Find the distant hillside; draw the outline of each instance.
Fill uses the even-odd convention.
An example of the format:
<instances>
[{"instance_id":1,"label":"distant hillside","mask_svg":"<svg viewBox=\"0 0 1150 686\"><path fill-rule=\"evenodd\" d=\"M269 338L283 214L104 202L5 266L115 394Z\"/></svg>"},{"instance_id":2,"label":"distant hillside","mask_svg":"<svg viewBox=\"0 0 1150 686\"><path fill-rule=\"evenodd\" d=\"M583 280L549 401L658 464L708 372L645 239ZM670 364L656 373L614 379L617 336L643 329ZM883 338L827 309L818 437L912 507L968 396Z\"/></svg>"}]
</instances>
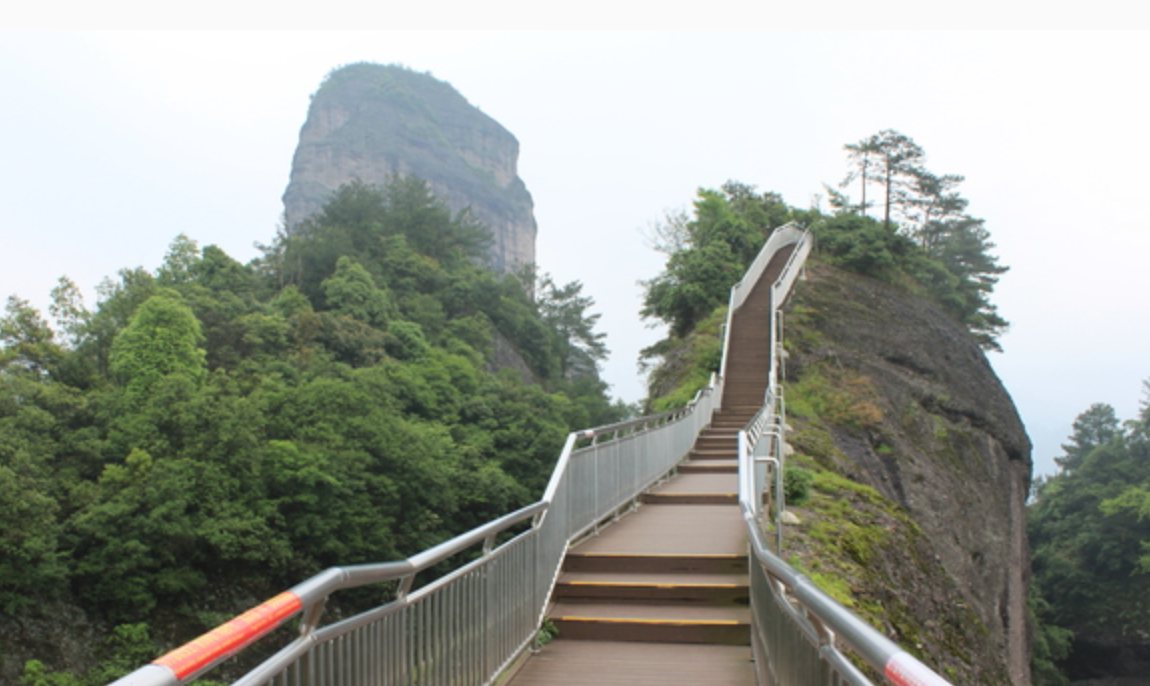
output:
<instances>
[{"instance_id":1,"label":"distant hillside","mask_svg":"<svg viewBox=\"0 0 1150 686\"><path fill-rule=\"evenodd\" d=\"M283 197L288 231L322 207L338 187L352 181L381 186L393 174L420 176L455 212L470 207L476 219L488 227L494 239L489 253L490 266L505 273L517 264L535 263L535 224L532 198L517 173L518 140L497 122L473 106L450 85L429 75L395 65L357 63L332 71L314 95L293 161L290 182Z\"/></svg>"}]
</instances>

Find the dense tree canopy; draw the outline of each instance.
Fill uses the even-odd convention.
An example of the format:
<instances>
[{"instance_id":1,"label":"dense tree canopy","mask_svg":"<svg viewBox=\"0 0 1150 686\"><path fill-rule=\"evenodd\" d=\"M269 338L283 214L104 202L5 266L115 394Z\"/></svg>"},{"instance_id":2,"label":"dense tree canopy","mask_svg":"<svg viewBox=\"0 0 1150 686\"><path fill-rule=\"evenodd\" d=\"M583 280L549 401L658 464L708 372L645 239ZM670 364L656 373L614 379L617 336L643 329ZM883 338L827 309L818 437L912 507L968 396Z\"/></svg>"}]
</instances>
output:
<instances>
[{"instance_id":1,"label":"dense tree canopy","mask_svg":"<svg viewBox=\"0 0 1150 686\"><path fill-rule=\"evenodd\" d=\"M607 351L579 282L558 287L548 279L537 300L514 275L501 276L479 265L486 233L465 214L453 214L416 179L399 178L383 188L348 185L297 233L281 235L262 258L243 266L218 249L179 236L158 271L128 270L101 285L98 308L90 312L67 279L53 292L53 326L23 299L10 298L0 324L0 577L0 611L34 613L46 601L65 600L147 644L149 634L170 645L331 565L382 561L407 556L540 497L567 430L616 421L626 409L609 401L595 368ZM50 665L30 666L29 683L61 678ZM59 684L105 683L108 670L102 668ZM494 360L496 344L519 363L500 370Z\"/></svg>"},{"instance_id":2,"label":"dense tree canopy","mask_svg":"<svg viewBox=\"0 0 1150 686\"><path fill-rule=\"evenodd\" d=\"M778 195L771 193L757 194L753 187L729 181L720 191L699 189L692 216L673 217L654 228L653 242L668 255L663 273L643 283L646 291L642 313L644 317L658 319L668 324L672 338L682 338L717 307L726 303L730 289L741 277L764 243L770 231L786 222L792 214Z\"/></svg>"},{"instance_id":3,"label":"dense tree canopy","mask_svg":"<svg viewBox=\"0 0 1150 686\"><path fill-rule=\"evenodd\" d=\"M1033 557L1033 590L1040 604L1045 633L1063 636L1061 649L1035 655L1050 660L1068 657L1066 638L1071 631L1085 642L1145 642L1145 628L1150 626L1150 383L1146 383L1146 397L1138 417L1121 424L1111 406L1095 403L1078 417L1058 463L1061 468L1057 474L1036 484L1033 501L1028 510L1028 530ZM1045 665L1048 684L1065 683L1050 665ZM1077 673L1076 678L1088 678L1099 674Z\"/></svg>"},{"instance_id":4,"label":"dense tree canopy","mask_svg":"<svg viewBox=\"0 0 1150 686\"><path fill-rule=\"evenodd\" d=\"M840 187L846 188L857 181L863 201L855 206L847 196L830 189L832 205L838 210L837 215L852 214L868 219L866 195L868 185L877 184L884 192L882 228L886 233L909 238L920 250L894 245L894 239L872 236L861 239L868 246L854 249L868 253L885 250L877 244L885 242L887 252L904 257L902 270L908 272L967 325L985 347L998 350L997 338L1008 326L989 299L998 278L1008 270L991 253L994 247L984 221L966 213L969 202L956 191L965 178L952 174L938 175L926 169L926 152L909 137L894 130L884 130L856 143L845 145L851 167ZM877 265L867 265L868 270L875 270Z\"/></svg>"}]
</instances>

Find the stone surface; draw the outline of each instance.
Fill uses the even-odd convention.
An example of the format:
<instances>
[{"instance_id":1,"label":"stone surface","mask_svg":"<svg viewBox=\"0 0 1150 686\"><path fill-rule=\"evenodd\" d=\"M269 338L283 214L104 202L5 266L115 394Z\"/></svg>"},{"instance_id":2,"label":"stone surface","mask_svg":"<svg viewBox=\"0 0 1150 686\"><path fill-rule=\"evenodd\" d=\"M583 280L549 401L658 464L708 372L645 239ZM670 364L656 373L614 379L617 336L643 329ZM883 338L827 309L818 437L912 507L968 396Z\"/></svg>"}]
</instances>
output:
<instances>
[{"instance_id":1,"label":"stone surface","mask_svg":"<svg viewBox=\"0 0 1150 686\"><path fill-rule=\"evenodd\" d=\"M284 195L285 221L288 231L323 206L335 188L354 180L379 186L395 173L420 177L457 212L469 207L474 216L491 230L493 241L489 264L498 271L511 271L519 264L534 264L536 227L532 198L517 172L518 140L497 122L473 106L449 84L397 65L353 64L331 72L313 97L292 164L290 181Z\"/></svg>"},{"instance_id":2,"label":"stone surface","mask_svg":"<svg viewBox=\"0 0 1150 686\"><path fill-rule=\"evenodd\" d=\"M822 364L856 373L874 386L883 420L867 431L834 430L836 448L847 458L846 477L871 486L906 510L929 540L930 554L954 583L963 604L971 608L990 633L984 638L987 659L1001 660L1015 685L1029 684L1029 657L1026 603L1029 562L1024 511L1031 473L1030 443L1013 402L976 342L961 326L930 301L884 283L815 263L808 271L810 279L798 286L788 316L788 335L792 354L788 366L788 379L801 378L804 367ZM947 580L909 579L904 560L878 560L876 566L890 566L888 578L907 577L908 587L887 591L912 596L946 595ZM937 581L938 590L926 587Z\"/></svg>"}]
</instances>

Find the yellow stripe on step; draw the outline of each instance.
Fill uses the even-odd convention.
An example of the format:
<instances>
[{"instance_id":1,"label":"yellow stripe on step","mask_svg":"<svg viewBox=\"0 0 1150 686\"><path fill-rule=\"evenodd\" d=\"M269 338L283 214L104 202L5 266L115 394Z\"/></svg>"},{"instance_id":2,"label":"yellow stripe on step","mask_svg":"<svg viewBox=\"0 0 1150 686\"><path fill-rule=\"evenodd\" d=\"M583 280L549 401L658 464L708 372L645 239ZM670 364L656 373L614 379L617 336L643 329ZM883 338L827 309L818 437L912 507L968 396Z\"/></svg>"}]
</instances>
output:
<instances>
[{"instance_id":1,"label":"yellow stripe on step","mask_svg":"<svg viewBox=\"0 0 1150 686\"><path fill-rule=\"evenodd\" d=\"M618 582L596 581L571 581L563 583L570 585L613 587L617 586L624 587L680 588L738 588L741 584L727 583L714 583L710 584L702 583L693 584L683 583L660 583L638 582Z\"/></svg>"},{"instance_id":2,"label":"yellow stripe on step","mask_svg":"<svg viewBox=\"0 0 1150 686\"><path fill-rule=\"evenodd\" d=\"M552 617L552 621L583 622L622 623L632 623L656 625L699 626L726 626L739 625L738 620L675 620L632 618L605 618L583 617Z\"/></svg>"},{"instance_id":3,"label":"yellow stripe on step","mask_svg":"<svg viewBox=\"0 0 1150 686\"><path fill-rule=\"evenodd\" d=\"M567 557L580 557L585 558L592 557L611 558L615 557L638 558L682 558L687 560L702 559L746 559L748 555L735 553L721 554L681 553L629 553L579 552L570 552Z\"/></svg>"}]
</instances>

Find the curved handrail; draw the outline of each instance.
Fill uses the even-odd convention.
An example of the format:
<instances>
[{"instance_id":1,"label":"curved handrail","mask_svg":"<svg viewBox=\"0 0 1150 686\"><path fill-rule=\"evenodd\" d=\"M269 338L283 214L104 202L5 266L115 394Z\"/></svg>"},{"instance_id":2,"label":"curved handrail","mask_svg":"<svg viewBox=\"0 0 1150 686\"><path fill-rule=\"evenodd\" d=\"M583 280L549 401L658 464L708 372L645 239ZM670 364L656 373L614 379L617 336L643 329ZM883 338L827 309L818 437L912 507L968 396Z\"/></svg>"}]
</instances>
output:
<instances>
[{"instance_id":1,"label":"curved handrail","mask_svg":"<svg viewBox=\"0 0 1150 686\"><path fill-rule=\"evenodd\" d=\"M569 461L576 442L582 439L598 439L607 435L618 436L637 429L647 430L670 421L674 421L693 413L704 397L712 394L717 382L713 373L709 385L697 391L692 401L683 407L648 416L569 433L540 503L550 503L554 500L562 474Z\"/></svg>"},{"instance_id":2,"label":"curved handrail","mask_svg":"<svg viewBox=\"0 0 1150 686\"><path fill-rule=\"evenodd\" d=\"M111 686L174 686L190 682L277 629L294 616L301 614L300 636L241 679L236 685L262 684L317 647L388 615L395 615L489 560L497 557L541 531L552 531L552 538L536 543L536 566L549 566L537 581L539 599L529 631L506 651L513 655L496 657L495 673L533 640L558 576L565 547L658 480L685 456L695 435L706 425L721 396L722 380L713 374L709 385L699 391L687 406L654 415L569 433L542 499L401 561L327 569L114 682ZM599 452L616 450L621 444L650 438L658 441L659 457L641 471L638 460L632 460L630 481L600 499L599 489L594 489L595 503L575 514L564 500L573 466L584 456L599 469ZM336 591L393 581L399 583L396 600L351 618L320 628L318 624L328 597ZM483 557L408 595L417 573L483 543ZM531 529L496 548L495 537L530 519ZM689 442L680 437L677 448L665 435L682 425ZM590 441L586 446L578 447L579 441ZM547 521L559 514L559 520Z\"/></svg>"},{"instance_id":3,"label":"curved handrail","mask_svg":"<svg viewBox=\"0 0 1150 686\"><path fill-rule=\"evenodd\" d=\"M329 568L155 660L150 664L114 682L112 686L158 686L183 683L194 679L273 631L294 616L304 611L305 617L298 643L308 643L323 604L331 594L341 590L392 581L401 582L401 594L406 592L415 575L482 542L486 544L496 536L523 521L533 518L546 507L544 503L537 502L467 532L402 561Z\"/></svg>"},{"instance_id":4,"label":"curved handrail","mask_svg":"<svg viewBox=\"0 0 1150 686\"><path fill-rule=\"evenodd\" d=\"M834 647L836 638L846 643L871 666L883 673L889 682L898 686L951 686L951 684L821 590L805 575L799 573L770 551L763 534L748 508L744 507L744 515L750 536L753 558L782 589L789 602L796 604L818 620L812 623L807 617L796 617L805 624L806 632L818 635L825 649L837 651ZM855 683L870 684L860 673L850 680Z\"/></svg>"},{"instance_id":5,"label":"curved handrail","mask_svg":"<svg viewBox=\"0 0 1150 686\"><path fill-rule=\"evenodd\" d=\"M727 351L729 347L729 339L733 315L742 305L760 279L777 251L785 246L801 241L806 232L792 221L773 231L748 268L742 279L731 288L726 320L724 329L723 356L720 366L719 379L726 379Z\"/></svg>"},{"instance_id":6,"label":"curved handrail","mask_svg":"<svg viewBox=\"0 0 1150 686\"><path fill-rule=\"evenodd\" d=\"M797 572L769 549L761 523L762 492L756 481L756 462L762 460L771 463L775 474L775 489L777 549L781 550L782 515L784 510L783 485L785 422L785 403L778 382L781 341L781 306L788 296L811 249L810 235L804 233L797 243L781 273L772 285L769 311L772 346L768 383L763 407L738 435L739 499L751 544L752 582L753 646L760 659L755 660L762 682L788 686L790 682L779 677L777 664L788 657L775 655L768 648L762 624L774 619L788 618L791 628L801 632L815 649L818 658L826 662L845 682L859 686L869 686L870 682L838 649L839 642L844 643L895 686L951 686L948 682L821 590L807 577ZM765 437L772 455L763 457L759 449ZM728 313L728 330L733 312Z\"/></svg>"}]
</instances>

